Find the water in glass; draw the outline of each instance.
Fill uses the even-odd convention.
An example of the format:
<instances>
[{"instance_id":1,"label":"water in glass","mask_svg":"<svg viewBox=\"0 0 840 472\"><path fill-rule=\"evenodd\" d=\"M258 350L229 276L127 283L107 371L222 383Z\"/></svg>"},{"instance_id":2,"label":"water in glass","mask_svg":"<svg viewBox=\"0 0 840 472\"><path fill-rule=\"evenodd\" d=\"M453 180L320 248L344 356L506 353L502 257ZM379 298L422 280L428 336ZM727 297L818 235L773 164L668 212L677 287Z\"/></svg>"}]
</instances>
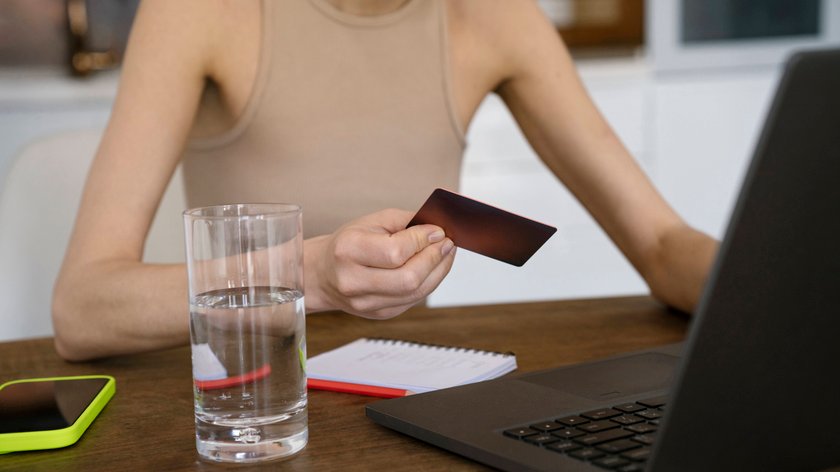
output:
<instances>
[{"instance_id":1,"label":"water in glass","mask_svg":"<svg viewBox=\"0 0 840 472\"><path fill-rule=\"evenodd\" d=\"M197 295L191 302L191 336L192 340L197 450L200 455L213 461L230 462L254 462L289 456L303 449L308 439L306 381L304 366L306 358L304 300L301 291L280 287L261 287L257 286L216 290ZM197 355L211 358L221 372L213 378L206 378L206 372L197 372Z\"/></svg>"}]
</instances>

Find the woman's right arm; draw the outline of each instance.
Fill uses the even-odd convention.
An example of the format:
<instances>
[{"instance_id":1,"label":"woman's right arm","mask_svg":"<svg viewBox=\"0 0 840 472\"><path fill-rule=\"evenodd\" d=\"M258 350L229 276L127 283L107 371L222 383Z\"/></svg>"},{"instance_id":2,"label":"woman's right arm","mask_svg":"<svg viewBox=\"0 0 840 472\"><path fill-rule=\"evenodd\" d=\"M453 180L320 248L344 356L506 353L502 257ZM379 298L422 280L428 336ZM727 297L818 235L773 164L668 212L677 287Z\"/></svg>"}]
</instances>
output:
<instances>
[{"instance_id":1,"label":"woman's right arm","mask_svg":"<svg viewBox=\"0 0 840 472\"><path fill-rule=\"evenodd\" d=\"M77 360L186 344L188 337L188 314L185 309L186 273L183 264L159 265L141 263L144 241L162 195L173 173L187 139L202 91L211 51L212 18L206 18L210 9L202 7L203 0L177 1L145 0L138 10L122 69L119 89L109 122L89 172L73 232L53 294L53 317L56 350L65 359Z\"/></svg>"},{"instance_id":2,"label":"woman's right arm","mask_svg":"<svg viewBox=\"0 0 840 472\"><path fill-rule=\"evenodd\" d=\"M223 84L227 76L234 80L247 69L230 60L255 48L242 43L243 31L259 11L259 2L208 0L144 0L135 20L113 111L90 171L72 235L54 291L53 314L56 350L67 360L80 360L152 350L188 344L187 274L183 264L148 264L141 262L145 238L164 191L176 167L189 134L206 76ZM454 255L452 244L436 226L422 225L403 230L411 215L406 212L382 211L351 222L333 234L309 239L304 243L307 311L339 309L363 316L381 318L395 316L427 296L449 272Z\"/></svg>"}]
</instances>

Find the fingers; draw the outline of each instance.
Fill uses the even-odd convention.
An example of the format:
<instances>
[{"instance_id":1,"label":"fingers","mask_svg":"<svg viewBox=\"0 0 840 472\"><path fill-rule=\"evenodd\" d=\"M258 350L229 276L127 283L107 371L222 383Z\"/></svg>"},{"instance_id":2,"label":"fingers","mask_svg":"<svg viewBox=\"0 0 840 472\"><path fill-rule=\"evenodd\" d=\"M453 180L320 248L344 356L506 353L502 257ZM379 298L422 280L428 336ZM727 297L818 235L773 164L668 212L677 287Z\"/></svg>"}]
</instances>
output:
<instances>
[{"instance_id":1,"label":"fingers","mask_svg":"<svg viewBox=\"0 0 840 472\"><path fill-rule=\"evenodd\" d=\"M413 257L397 270L376 270L381 274L385 272L390 273L392 282L389 284L386 279L381 281L382 285L379 291L385 295L406 296L413 298L424 298L436 288L448 272L454 259L454 243L447 238L439 243L430 246ZM383 278L387 278L387 274L383 274Z\"/></svg>"},{"instance_id":2,"label":"fingers","mask_svg":"<svg viewBox=\"0 0 840 472\"><path fill-rule=\"evenodd\" d=\"M400 267L394 269L370 267L360 267L352 275L347 274L339 280L339 290L344 297L357 297L372 294L376 294L388 297L423 298L435 287L446 274L453 257L454 245L450 239L445 240L429 245L419 253L413 256ZM434 284L429 291L425 290L430 284ZM442 265L446 268L441 272ZM444 260L449 265L443 265ZM439 275L439 279L434 278Z\"/></svg>"},{"instance_id":3,"label":"fingers","mask_svg":"<svg viewBox=\"0 0 840 472\"><path fill-rule=\"evenodd\" d=\"M454 258L454 244L439 227L432 225L420 225L404 228L413 215L409 212L394 210L386 210L357 219L330 235L308 240L306 255L307 269L307 309L336 309L371 318L386 318L394 316L420 301L439 285L451 268Z\"/></svg>"},{"instance_id":4,"label":"fingers","mask_svg":"<svg viewBox=\"0 0 840 472\"><path fill-rule=\"evenodd\" d=\"M367 254L373 257L365 261L361 261L365 266L390 269L401 267L432 245L444 242L445 235L442 229L433 225L418 225L393 233L385 240L381 241L381 252L373 251ZM433 250L430 254L442 255L440 250Z\"/></svg>"},{"instance_id":5,"label":"fingers","mask_svg":"<svg viewBox=\"0 0 840 472\"><path fill-rule=\"evenodd\" d=\"M359 223L347 228L336 242L335 250L336 256L340 259L367 267L392 269L401 267L414 256L433 244L443 241L445 234L441 228L433 225L419 225L405 228L405 224L410 220L411 213L398 210L389 210L370 215L371 221L376 221L374 226L363 225L368 218L360 219Z\"/></svg>"},{"instance_id":6,"label":"fingers","mask_svg":"<svg viewBox=\"0 0 840 472\"><path fill-rule=\"evenodd\" d=\"M442 256L438 264L433 266L431 270L427 269L429 262L423 253L419 254L405 267L398 270L370 269L362 276L371 277L369 281L376 280L376 285L359 286L359 291L346 299L350 303L344 310L363 317L375 319L387 319L398 315L427 297L442 281L451 269L456 252L453 244L446 254ZM426 251L437 251L445 242L430 247ZM418 259L415 266L414 259Z\"/></svg>"}]
</instances>

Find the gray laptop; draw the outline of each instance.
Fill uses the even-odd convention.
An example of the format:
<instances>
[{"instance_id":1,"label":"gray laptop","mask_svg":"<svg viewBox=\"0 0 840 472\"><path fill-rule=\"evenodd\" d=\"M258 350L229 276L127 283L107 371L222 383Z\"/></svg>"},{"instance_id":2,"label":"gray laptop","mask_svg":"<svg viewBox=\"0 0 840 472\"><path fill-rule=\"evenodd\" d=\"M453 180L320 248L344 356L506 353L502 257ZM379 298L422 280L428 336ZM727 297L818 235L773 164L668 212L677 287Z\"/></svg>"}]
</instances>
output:
<instances>
[{"instance_id":1,"label":"gray laptop","mask_svg":"<svg viewBox=\"0 0 840 472\"><path fill-rule=\"evenodd\" d=\"M818 470L840 465L840 49L797 53L788 61L717 259L684 345L668 346L588 363L373 403L365 411L374 422L499 469L576 471L606 469L627 471ZM606 402L599 395L605 391L622 392Z\"/></svg>"}]
</instances>

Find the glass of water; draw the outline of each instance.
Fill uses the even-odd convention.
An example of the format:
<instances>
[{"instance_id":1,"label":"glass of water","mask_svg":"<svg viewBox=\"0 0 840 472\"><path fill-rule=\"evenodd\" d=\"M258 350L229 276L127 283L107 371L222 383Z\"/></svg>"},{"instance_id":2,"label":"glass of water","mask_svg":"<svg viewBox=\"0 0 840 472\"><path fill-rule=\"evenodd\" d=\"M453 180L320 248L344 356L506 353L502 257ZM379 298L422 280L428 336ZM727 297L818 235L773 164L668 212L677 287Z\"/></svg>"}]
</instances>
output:
<instances>
[{"instance_id":1,"label":"glass of water","mask_svg":"<svg viewBox=\"0 0 840 472\"><path fill-rule=\"evenodd\" d=\"M190 320L197 450L201 457L216 462L254 463L286 457L303 450L308 440L305 362L306 357L302 257L302 214L299 206L284 204L233 204L190 209L184 213L189 290Z\"/></svg>"}]
</instances>

